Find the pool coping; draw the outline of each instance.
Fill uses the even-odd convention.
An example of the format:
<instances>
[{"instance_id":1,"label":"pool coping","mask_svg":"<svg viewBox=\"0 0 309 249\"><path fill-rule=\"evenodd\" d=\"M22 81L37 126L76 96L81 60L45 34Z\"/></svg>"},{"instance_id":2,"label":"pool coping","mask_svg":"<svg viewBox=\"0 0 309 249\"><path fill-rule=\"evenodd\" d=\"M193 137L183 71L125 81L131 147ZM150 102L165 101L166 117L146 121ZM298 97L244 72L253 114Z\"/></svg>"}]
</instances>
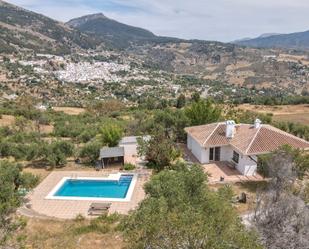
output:
<instances>
[{"instance_id":1,"label":"pool coping","mask_svg":"<svg viewBox=\"0 0 309 249\"><path fill-rule=\"evenodd\" d=\"M132 197L136 182L137 182L137 176L139 176L135 173L118 173L114 174L110 174L106 177L73 177L75 176L67 177L63 177L48 194L44 199L51 200L62 200L93 201L117 202L130 202ZM118 181L122 175L133 175L130 185L125 198L113 198L91 197L76 197L62 196L64 197L58 196L54 196L56 192L60 189L67 180L91 180Z\"/></svg>"}]
</instances>

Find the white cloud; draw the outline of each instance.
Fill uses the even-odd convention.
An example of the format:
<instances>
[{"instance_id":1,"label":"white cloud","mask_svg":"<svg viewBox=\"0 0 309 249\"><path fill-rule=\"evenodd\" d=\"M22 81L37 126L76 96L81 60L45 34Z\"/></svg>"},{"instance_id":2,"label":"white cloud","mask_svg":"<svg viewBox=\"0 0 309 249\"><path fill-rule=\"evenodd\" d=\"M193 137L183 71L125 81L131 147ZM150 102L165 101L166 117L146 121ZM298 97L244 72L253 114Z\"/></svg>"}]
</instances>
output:
<instances>
[{"instance_id":1,"label":"white cloud","mask_svg":"<svg viewBox=\"0 0 309 249\"><path fill-rule=\"evenodd\" d=\"M159 35L173 36L184 38L191 38L228 41L244 37L250 37L257 36L263 33L275 32L284 33L300 31L308 29L309 17L307 13L309 8L309 0L206 0L96 0L8 0L8 1L31 9L59 20L66 21L72 18L87 14L98 12L102 12L108 16L122 22L137 26L146 28ZM108 9L106 6L107 2L109 5Z\"/></svg>"}]
</instances>

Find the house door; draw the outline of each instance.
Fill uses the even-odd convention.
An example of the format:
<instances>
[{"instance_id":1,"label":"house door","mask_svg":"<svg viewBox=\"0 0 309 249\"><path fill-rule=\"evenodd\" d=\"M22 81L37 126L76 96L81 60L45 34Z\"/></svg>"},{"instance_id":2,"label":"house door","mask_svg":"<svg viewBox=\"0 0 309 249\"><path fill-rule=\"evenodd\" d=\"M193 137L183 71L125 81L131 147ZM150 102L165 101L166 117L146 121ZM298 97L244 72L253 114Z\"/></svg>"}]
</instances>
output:
<instances>
[{"instance_id":1,"label":"house door","mask_svg":"<svg viewBox=\"0 0 309 249\"><path fill-rule=\"evenodd\" d=\"M212 161L220 161L221 153L221 147L217 147L213 148L210 148L209 151L209 160Z\"/></svg>"},{"instance_id":2,"label":"house door","mask_svg":"<svg viewBox=\"0 0 309 249\"><path fill-rule=\"evenodd\" d=\"M215 161L220 161L221 149L221 147L216 147L215 150Z\"/></svg>"}]
</instances>

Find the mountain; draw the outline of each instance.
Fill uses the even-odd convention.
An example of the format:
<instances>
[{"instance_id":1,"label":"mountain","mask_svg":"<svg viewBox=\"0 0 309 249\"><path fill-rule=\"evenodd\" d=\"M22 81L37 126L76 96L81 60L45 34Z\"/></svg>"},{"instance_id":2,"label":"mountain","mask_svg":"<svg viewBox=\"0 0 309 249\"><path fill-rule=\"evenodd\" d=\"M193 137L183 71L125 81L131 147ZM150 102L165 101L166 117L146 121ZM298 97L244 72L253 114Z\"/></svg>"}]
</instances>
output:
<instances>
[{"instance_id":1,"label":"mountain","mask_svg":"<svg viewBox=\"0 0 309 249\"><path fill-rule=\"evenodd\" d=\"M163 37L157 36L148 30L124 24L114 20L107 17L101 13L97 14L88 15L77 18L71 20L66 23L69 26L77 29L83 32L88 34L97 36L104 40L108 44L113 47L120 48L127 48L133 44L138 44L152 42L158 42L156 43L174 41L181 40L175 38Z\"/></svg>"},{"instance_id":2,"label":"mountain","mask_svg":"<svg viewBox=\"0 0 309 249\"><path fill-rule=\"evenodd\" d=\"M265 33L261 35L257 38L266 38L272 36L280 35L280 33Z\"/></svg>"},{"instance_id":3,"label":"mountain","mask_svg":"<svg viewBox=\"0 0 309 249\"><path fill-rule=\"evenodd\" d=\"M249 91L261 90L262 94L300 93L309 91L309 51L299 51L280 49L262 49L239 46L235 44L212 41L188 40L157 36L149 31L117 22L106 17L102 14L90 15L72 20L66 24L51 19L42 15L6 3L0 0L0 60L4 61L0 66L0 89L7 89L8 94L16 93L16 85L20 91L38 92L43 96L42 89L49 90L49 97L59 99L71 95L78 98L78 92L75 87L75 83L82 82L86 87L90 85L110 95L115 94L114 89L103 89L108 86L101 82L121 82L123 86L131 87L133 92L142 85L152 85L155 92L158 86L169 89L169 84L180 85L188 90L188 95L192 87L201 92L211 85L213 91L218 93L222 92L222 84L231 87L236 86ZM43 53L65 55L57 58L44 57L35 53ZM268 37L264 35L260 40L278 39L285 35L272 35ZM64 94L62 87L67 88L69 92ZM59 81L70 84L59 85ZM107 49L109 47L122 49ZM6 58L1 58L4 52ZM115 87L114 83L109 86Z\"/></svg>"},{"instance_id":4,"label":"mountain","mask_svg":"<svg viewBox=\"0 0 309 249\"><path fill-rule=\"evenodd\" d=\"M252 47L261 48L280 48L285 49L308 50L309 48L309 31L304 31L306 32L300 32L288 34L267 34L253 39L249 39L236 41L234 43L241 45Z\"/></svg>"},{"instance_id":5,"label":"mountain","mask_svg":"<svg viewBox=\"0 0 309 249\"><path fill-rule=\"evenodd\" d=\"M0 52L12 53L22 50L31 50L42 53L67 54L73 50L94 48L102 42L97 39L85 34L83 34L79 31L47 17L24 9L0 0Z\"/></svg>"}]
</instances>

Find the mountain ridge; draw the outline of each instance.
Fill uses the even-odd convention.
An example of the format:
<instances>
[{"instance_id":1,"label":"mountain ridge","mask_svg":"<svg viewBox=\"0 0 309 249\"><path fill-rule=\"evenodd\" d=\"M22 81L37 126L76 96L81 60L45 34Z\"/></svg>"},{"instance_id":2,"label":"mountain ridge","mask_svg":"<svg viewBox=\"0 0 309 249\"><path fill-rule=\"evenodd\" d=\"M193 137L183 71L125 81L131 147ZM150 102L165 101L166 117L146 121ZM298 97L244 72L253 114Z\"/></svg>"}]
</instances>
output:
<instances>
[{"instance_id":1,"label":"mountain ridge","mask_svg":"<svg viewBox=\"0 0 309 249\"><path fill-rule=\"evenodd\" d=\"M58 54L66 54L71 53L72 50L77 49L85 49L94 48L102 42L93 37L82 33L78 30L65 25L65 24L40 14L33 12L12 4L0 0L0 52L4 52L6 51L10 53L18 51L19 49L26 50L34 50L40 52L44 52Z\"/></svg>"},{"instance_id":2,"label":"mountain ridge","mask_svg":"<svg viewBox=\"0 0 309 249\"><path fill-rule=\"evenodd\" d=\"M256 38L243 40L239 40L234 42L235 44L240 45L251 47L260 48L271 48L290 49L305 50L309 50L309 30L307 31L297 32L285 34L272 34L264 36L263 35Z\"/></svg>"},{"instance_id":3,"label":"mountain ridge","mask_svg":"<svg viewBox=\"0 0 309 249\"><path fill-rule=\"evenodd\" d=\"M66 25L77 29L85 33L90 34L94 34L114 46L121 48L125 48L129 46L133 42L137 42L145 40L154 40L158 38L154 33L145 29L125 24L109 18L102 13L97 13L95 14L87 15L72 19L67 22L66 21Z\"/></svg>"}]
</instances>

